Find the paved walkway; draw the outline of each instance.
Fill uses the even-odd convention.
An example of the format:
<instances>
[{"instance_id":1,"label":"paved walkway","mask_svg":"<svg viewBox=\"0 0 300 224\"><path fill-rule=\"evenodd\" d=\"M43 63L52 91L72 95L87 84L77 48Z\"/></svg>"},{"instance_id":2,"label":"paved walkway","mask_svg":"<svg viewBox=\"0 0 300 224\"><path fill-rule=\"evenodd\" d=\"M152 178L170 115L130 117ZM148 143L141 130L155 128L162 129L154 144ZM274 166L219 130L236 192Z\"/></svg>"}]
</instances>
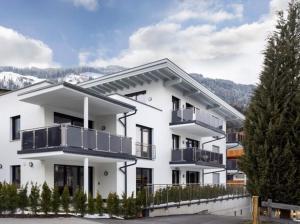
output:
<instances>
[{"instance_id":1,"label":"paved walkway","mask_svg":"<svg viewBox=\"0 0 300 224\"><path fill-rule=\"evenodd\" d=\"M95 223L104 224L146 224L150 223L161 224L241 224L245 219L241 217L215 216L217 215L179 215L181 216L158 217L154 218L150 218L130 220L113 220L109 219L95 220L90 220L78 218L34 218L36 219L28 218L21 219L11 218L0 218L0 224L97 224Z\"/></svg>"}]
</instances>

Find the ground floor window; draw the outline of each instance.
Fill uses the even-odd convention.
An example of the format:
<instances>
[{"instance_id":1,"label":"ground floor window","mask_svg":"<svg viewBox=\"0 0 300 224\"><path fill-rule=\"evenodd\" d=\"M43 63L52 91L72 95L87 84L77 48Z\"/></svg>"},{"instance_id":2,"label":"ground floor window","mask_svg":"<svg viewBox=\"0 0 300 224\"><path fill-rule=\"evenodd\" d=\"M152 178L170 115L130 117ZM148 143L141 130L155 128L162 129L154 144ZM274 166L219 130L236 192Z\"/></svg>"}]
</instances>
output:
<instances>
[{"instance_id":1,"label":"ground floor window","mask_svg":"<svg viewBox=\"0 0 300 224\"><path fill-rule=\"evenodd\" d=\"M172 184L179 184L179 180L180 172L179 170L172 170Z\"/></svg>"},{"instance_id":2,"label":"ground floor window","mask_svg":"<svg viewBox=\"0 0 300 224\"><path fill-rule=\"evenodd\" d=\"M146 168L136 168L136 191L139 191L144 187L152 184L152 169Z\"/></svg>"},{"instance_id":3,"label":"ground floor window","mask_svg":"<svg viewBox=\"0 0 300 224\"><path fill-rule=\"evenodd\" d=\"M14 165L16 166L11 166L12 178L12 183L16 185L19 189L20 185L21 179L21 170L20 165Z\"/></svg>"},{"instance_id":4,"label":"ground floor window","mask_svg":"<svg viewBox=\"0 0 300 224\"><path fill-rule=\"evenodd\" d=\"M187 171L186 174L186 183L189 184L196 184L200 183L199 180L199 172L193 171Z\"/></svg>"},{"instance_id":5,"label":"ground floor window","mask_svg":"<svg viewBox=\"0 0 300 224\"><path fill-rule=\"evenodd\" d=\"M79 166L59 165L54 165L54 186L58 187L60 193L64 192L63 191L64 186L68 186L71 197L73 195L77 188L83 188L84 184L84 168L83 166ZM89 193L93 195L93 168L89 166Z\"/></svg>"}]
</instances>

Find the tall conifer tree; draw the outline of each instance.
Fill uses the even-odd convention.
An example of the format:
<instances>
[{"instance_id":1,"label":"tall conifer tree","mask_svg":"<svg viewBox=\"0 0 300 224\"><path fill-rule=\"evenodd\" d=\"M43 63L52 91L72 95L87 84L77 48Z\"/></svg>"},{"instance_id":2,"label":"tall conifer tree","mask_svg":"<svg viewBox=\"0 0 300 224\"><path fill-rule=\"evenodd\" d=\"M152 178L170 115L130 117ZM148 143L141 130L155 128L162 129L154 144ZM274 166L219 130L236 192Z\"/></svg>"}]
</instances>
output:
<instances>
[{"instance_id":1,"label":"tall conifer tree","mask_svg":"<svg viewBox=\"0 0 300 224\"><path fill-rule=\"evenodd\" d=\"M261 196L263 200L270 198L275 201L290 203L300 203L300 91L300 4L299 0L290 2L287 16L280 12L275 32L268 38L267 45L264 55L263 69L260 76L260 82L255 91L246 114L246 120L244 125L245 137L244 145L245 153L240 162L240 167L246 174L248 178L247 187L251 194Z\"/></svg>"}]
</instances>

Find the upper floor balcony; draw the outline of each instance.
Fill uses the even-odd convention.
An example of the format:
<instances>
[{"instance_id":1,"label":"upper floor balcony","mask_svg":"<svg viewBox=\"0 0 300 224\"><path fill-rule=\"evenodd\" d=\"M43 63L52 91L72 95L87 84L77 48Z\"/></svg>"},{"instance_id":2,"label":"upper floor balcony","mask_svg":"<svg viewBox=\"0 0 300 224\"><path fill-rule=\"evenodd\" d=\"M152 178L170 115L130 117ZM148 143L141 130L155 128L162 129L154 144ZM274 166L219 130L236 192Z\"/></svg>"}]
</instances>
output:
<instances>
[{"instance_id":1,"label":"upper floor balcony","mask_svg":"<svg viewBox=\"0 0 300 224\"><path fill-rule=\"evenodd\" d=\"M82 155L102 158L102 161L112 161L133 160L136 158L132 154L132 142L131 138L111 134L108 132L100 131L93 129L86 129L82 127L74 126L66 124L60 124L47 127L38 128L29 130L25 130L21 132L21 150L17 152L24 158L45 158L49 157L51 158L55 155L60 159L64 157L69 158L68 155L78 156Z\"/></svg>"},{"instance_id":2,"label":"upper floor balcony","mask_svg":"<svg viewBox=\"0 0 300 224\"><path fill-rule=\"evenodd\" d=\"M241 143L244 139L244 133L242 132L229 132L231 133L227 133L226 136L226 142L229 143Z\"/></svg>"},{"instance_id":3,"label":"upper floor balcony","mask_svg":"<svg viewBox=\"0 0 300 224\"><path fill-rule=\"evenodd\" d=\"M210 151L197 148L185 148L181 149L173 149L170 164L178 166L178 165L185 166L192 166L196 165L200 166L204 168L225 168L225 165L223 165L223 154Z\"/></svg>"},{"instance_id":4,"label":"upper floor balcony","mask_svg":"<svg viewBox=\"0 0 300 224\"><path fill-rule=\"evenodd\" d=\"M223 120L222 120L210 113L206 111L193 108L188 108L186 109L181 109L172 111L172 120L170 124L170 127L175 130L182 131L191 134L195 135L199 135L203 137L216 136L225 135L225 131L223 129Z\"/></svg>"}]
</instances>

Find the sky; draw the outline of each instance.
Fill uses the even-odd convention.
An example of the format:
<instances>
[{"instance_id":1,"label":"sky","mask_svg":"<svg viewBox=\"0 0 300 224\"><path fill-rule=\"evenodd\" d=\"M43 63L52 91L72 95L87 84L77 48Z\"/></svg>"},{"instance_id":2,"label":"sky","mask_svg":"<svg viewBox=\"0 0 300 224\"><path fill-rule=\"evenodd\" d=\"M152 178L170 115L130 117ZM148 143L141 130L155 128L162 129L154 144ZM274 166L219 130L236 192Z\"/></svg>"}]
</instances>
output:
<instances>
[{"instance_id":1,"label":"sky","mask_svg":"<svg viewBox=\"0 0 300 224\"><path fill-rule=\"evenodd\" d=\"M262 67L263 55L267 38L274 29L276 18L276 11L287 9L287 0L123 0L6 0L0 2L0 66L33 67L45 68L52 67L99 66L117 65L127 67L132 67L164 58L168 58L186 71L192 73L200 73L207 77L226 79L245 84L256 84Z\"/></svg>"}]
</instances>

